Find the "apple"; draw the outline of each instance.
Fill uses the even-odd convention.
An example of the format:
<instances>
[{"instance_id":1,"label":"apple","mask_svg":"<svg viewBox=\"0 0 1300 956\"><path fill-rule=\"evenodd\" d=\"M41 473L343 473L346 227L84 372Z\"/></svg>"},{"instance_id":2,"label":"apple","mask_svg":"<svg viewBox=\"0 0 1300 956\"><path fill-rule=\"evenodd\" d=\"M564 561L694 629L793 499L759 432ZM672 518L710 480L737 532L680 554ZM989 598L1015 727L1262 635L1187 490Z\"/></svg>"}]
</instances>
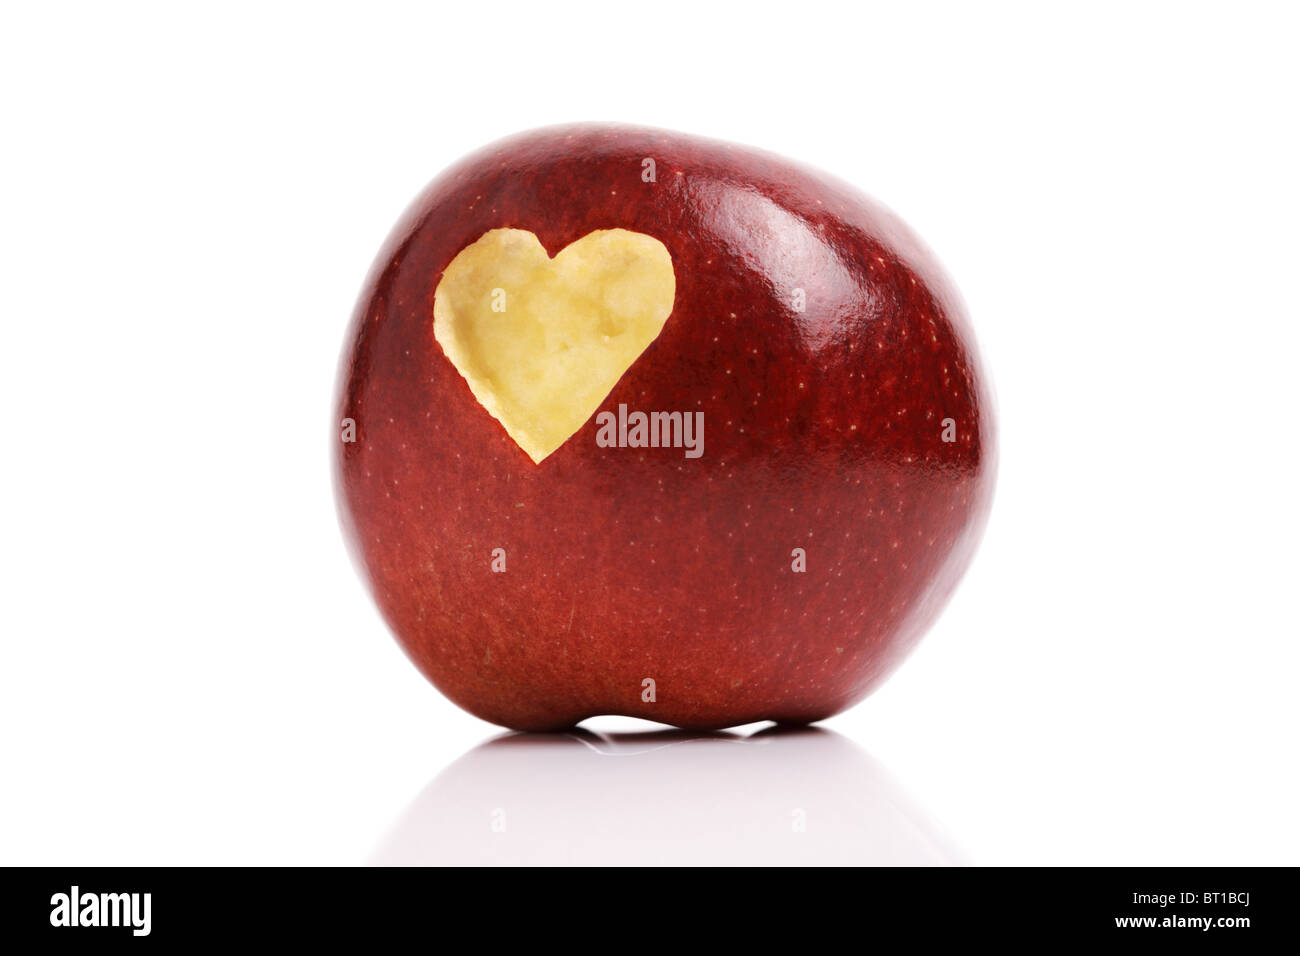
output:
<instances>
[{"instance_id":1,"label":"apple","mask_svg":"<svg viewBox=\"0 0 1300 956\"><path fill-rule=\"evenodd\" d=\"M577 125L526 132L484 148L436 177L398 222L365 283L345 347L337 399L335 480L344 535L386 621L413 662L452 701L485 720L518 730L555 730L601 714L631 715L695 730L766 720L801 724L825 718L859 702L903 660L944 606L971 560L989 511L996 471L991 397L964 305L930 251L896 216L846 183L765 152L666 131L615 125Z\"/></svg>"}]
</instances>

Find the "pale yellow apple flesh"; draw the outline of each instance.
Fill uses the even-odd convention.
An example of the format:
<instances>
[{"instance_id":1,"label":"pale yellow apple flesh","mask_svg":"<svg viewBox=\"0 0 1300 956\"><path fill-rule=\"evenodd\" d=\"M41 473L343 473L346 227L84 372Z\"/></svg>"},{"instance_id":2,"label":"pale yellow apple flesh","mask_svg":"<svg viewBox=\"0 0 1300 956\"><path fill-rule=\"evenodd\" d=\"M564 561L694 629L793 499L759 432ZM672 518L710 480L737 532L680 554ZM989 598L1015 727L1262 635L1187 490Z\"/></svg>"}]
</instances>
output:
<instances>
[{"instance_id":1,"label":"pale yellow apple flesh","mask_svg":"<svg viewBox=\"0 0 1300 956\"><path fill-rule=\"evenodd\" d=\"M567 441L590 418L632 364L659 335L674 305L675 278L671 256L661 241L647 235L622 229L593 231L550 258L533 232L516 229L492 229L459 253L447 267L434 293L434 330L436 339L478 400L534 462L538 464Z\"/></svg>"}]
</instances>

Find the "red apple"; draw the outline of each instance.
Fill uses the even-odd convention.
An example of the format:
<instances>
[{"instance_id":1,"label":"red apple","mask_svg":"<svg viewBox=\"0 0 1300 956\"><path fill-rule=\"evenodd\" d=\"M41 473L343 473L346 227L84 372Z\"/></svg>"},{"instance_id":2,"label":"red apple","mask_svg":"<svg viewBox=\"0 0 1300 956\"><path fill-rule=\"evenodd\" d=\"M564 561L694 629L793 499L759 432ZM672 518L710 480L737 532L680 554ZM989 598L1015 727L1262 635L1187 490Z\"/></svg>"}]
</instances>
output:
<instances>
[{"instance_id":1,"label":"red apple","mask_svg":"<svg viewBox=\"0 0 1300 956\"><path fill-rule=\"evenodd\" d=\"M483 719L516 729L559 729L600 713L637 716L689 728L715 728L763 720L810 723L860 701L896 667L941 610L971 559L989 509L996 468L990 398L962 301L929 250L889 211L842 182L764 152L659 130L585 124L527 132L482 149L438 176L404 215L377 259L355 313L341 371L336 478L343 529L387 621L415 665L454 702Z\"/></svg>"}]
</instances>

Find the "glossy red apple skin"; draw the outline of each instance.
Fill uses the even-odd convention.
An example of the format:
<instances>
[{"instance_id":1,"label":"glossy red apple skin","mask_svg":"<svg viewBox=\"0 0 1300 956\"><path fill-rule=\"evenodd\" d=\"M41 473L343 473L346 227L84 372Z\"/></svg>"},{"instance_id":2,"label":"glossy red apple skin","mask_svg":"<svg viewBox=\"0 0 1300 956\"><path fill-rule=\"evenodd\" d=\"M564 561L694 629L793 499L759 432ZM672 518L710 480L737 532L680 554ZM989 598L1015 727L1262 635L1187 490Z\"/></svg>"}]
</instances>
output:
<instances>
[{"instance_id":1,"label":"glossy red apple skin","mask_svg":"<svg viewBox=\"0 0 1300 956\"><path fill-rule=\"evenodd\" d=\"M486 147L441 174L405 213L377 259L356 309L342 362L336 418L356 421L356 441L337 441L336 484L344 533L387 622L414 663L450 700L485 720L520 730L556 729L602 713L636 716L689 728L716 728L763 720L810 723L860 701L896 667L942 609L969 563L991 507L996 444L990 398L963 303L931 253L894 214L837 179L761 151L664 131L621 126L585 125L534 130ZM542 463L535 465L477 401L433 337L433 292L451 258L487 231L501 226L531 230L551 254L596 229L623 228L654 236L669 248L676 272L676 304L663 330L600 407L704 412L704 457L691 461L679 449L598 448L594 418ZM494 548L506 550L506 573L491 570ZM806 549L806 573L792 571L794 548ZM957 441L944 442L942 421L954 420ZM642 700L645 679L654 680L655 701ZM796 312L796 289L805 290L806 307ZM656 182L642 181L652 158Z\"/></svg>"}]
</instances>

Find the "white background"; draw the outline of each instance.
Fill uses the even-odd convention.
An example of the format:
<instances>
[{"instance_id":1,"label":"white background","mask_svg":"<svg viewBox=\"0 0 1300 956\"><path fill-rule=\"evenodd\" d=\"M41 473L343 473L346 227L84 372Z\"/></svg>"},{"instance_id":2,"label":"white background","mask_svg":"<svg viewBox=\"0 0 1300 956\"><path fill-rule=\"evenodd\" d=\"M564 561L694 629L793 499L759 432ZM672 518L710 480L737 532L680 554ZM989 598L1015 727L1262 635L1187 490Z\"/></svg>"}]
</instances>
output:
<instances>
[{"instance_id":1,"label":"white background","mask_svg":"<svg viewBox=\"0 0 1300 956\"><path fill-rule=\"evenodd\" d=\"M810 845L859 860L1074 864L1298 864L1296 538L1298 174L1296 14L1282 5L1047 5L656 4L212 5L205 14L169 5L7 7L0 25L0 315L3 321L3 596L0 605L0 862L41 864L338 863L416 859L792 859L789 808L809 806ZM825 725L836 734L757 745L632 740L474 749L499 732L447 703L402 657L349 563L337 529L328 469L334 378L348 317L373 256L405 204L446 164L494 138L537 125L586 118L656 125L765 147L830 170L890 204L928 240L966 295L999 398L1003 453L996 507L980 554L950 607L910 661L874 697ZM488 815L503 807L517 827L492 836ZM596 730L650 726L607 718Z\"/></svg>"}]
</instances>

